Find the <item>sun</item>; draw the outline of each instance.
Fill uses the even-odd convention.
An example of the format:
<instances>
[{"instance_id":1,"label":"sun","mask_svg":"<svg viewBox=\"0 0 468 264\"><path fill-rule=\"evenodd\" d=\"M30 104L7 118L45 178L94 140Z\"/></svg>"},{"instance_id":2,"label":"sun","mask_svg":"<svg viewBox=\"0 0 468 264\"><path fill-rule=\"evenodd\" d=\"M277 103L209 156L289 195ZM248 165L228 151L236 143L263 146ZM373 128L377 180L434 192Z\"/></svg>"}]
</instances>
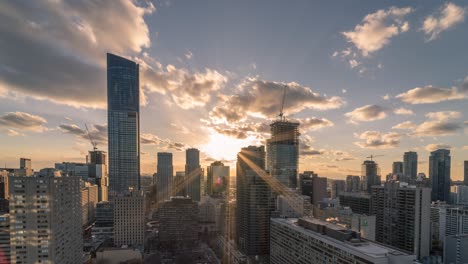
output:
<instances>
[{"instance_id":1,"label":"sun","mask_svg":"<svg viewBox=\"0 0 468 264\"><path fill-rule=\"evenodd\" d=\"M235 160L238 152L244 147L251 145L256 145L260 142L254 136L250 136L244 139L240 139L234 138L215 132L210 134L210 139L208 143L204 145L200 146L200 149L208 155L208 156L217 160Z\"/></svg>"}]
</instances>

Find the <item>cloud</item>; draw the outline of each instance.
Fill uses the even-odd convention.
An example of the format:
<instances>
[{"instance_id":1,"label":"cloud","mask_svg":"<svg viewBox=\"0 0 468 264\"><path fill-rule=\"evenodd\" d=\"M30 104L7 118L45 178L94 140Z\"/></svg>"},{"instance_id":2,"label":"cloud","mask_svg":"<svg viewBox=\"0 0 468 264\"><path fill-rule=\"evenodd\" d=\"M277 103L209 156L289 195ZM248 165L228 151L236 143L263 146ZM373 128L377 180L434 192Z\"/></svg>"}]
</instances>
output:
<instances>
[{"instance_id":1,"label":"cloud","mask_svg":"<svg viewBox=\"0 0 468 264\"><path fill-rule=\"evenodd\" d=\"M463 150L468 150L468 145L464 146L463 145Z\"/></svg>"},{"instance_id":2,"label":"cloud","mask_svg":"<svg viewBox=\"0 0 468 264\"><path fill-rule=\"evenodd\" d=\"M188 60L192 59L193 55L194 54L190 51L187 51L184 55Z\"/></svg>"},{"instance_id":3,"label":"cloud","mask_svg":"<svg viewBox=\"0 0 468 264\"><path fill-rule=\"evenodd\" d=\"M366 131L361 134L356 134L355 136L360 139L365 141L355 142L356 145L362 148L377 149L385 149L394 148L398 146L400 142L401 136L399 133L391 132L383 134L378 131Z\"/></svg>"},{"instance_id":4,"label":"cloud","mask_svg":"<svg viewBox=\"0 0 468 264\"><path fill-rule=\"evenodd\" d=\"M300 124L299 128L305 133L312 130L318 130L323 128L328 127L334 126L334 123L329 120L325 118L311 117L312 118L296 119Z\"/></svg>"},{"instance_id":5,"label":"cloud","mask_svg":"<svg viewBox=\"0 0 468 264\"><path fill-rule=\"evenodd\" d=\"M392 127L392 129L409 130L411 130L417 127L418 126L410 121L406 121L401 123L400 123Z\"/></svg>"},{"instance_id":6,"label":"cloud","mask_svg":"<svg viewBox=\"0 0 468 264\"><path fill-rule=\"evenodd\" d=\"M426 150L432 152L430 151L434 151L438 149L451 149L452 147L448 145L444 144L430 144L425 147Z\"/></svg>"},{"instance_id":7,"label":"cloud","mask_svg":"<svg viewBox=\"0 0 468 264\"><path fill-rule=\"evenodd\" d=\"M409 30L409 23L403 19L414 10L409 7L401 8L391 7L386 10L378 10L377 12L366 15L363 19L361 24L356 25L353 31L343 32L342 33L348 42L352 43L365 57L379 50L389 43L391 38Z\"/></svg>"},{"instance_id":8,"label":"cloud","mask_svg":"<svg viewBox=\"0 0 468 264\"><path fill-rule=\"evenodd\" d=\"M466 8L458 6L455 3L448 2L440 8L436 14L426 17L424 21L423 25L421 29L428 37L428 41L435 40L442 32L450 29L463 22L465 18L466 14Z\"/></svg>"},{"instance_id":9,"label":"cloud","mask_svg":"<svg viewBox=\"0 0 468 264\"><path fill-rule=\"evenodd\" d=\"M304 136L300 137L299 146L299 152L300 156L315 156L324 154L325 151L324 150L320 150L314 149L311 145L312 142L314 141L312 137L305 135L307 136Z\"/></svg>"},{"instance_id":10,"label":"cloud","mask_svg":"<svg viewBox=\"0 0 468 264\"><path fill-rule=\"evenodd\" d=\"M131 55L140 53L142 49L150 46L149 29L144 20L144 15L154 12L154 6L148 2L143 6L137 5L137 1L118 0L114 1L79 1L65 0L63 1L37 1L25 3L20 1L1 1L0 6L0 31L2 37L0 59L2 63L0 67L0 94L7 95L28 96L42 100L47 100L60 104L104 108L106 104L106 61L105 52L111 52L126 55Z\"/></svg>"},{"instance_id":11,"label":"cloud","mask_svg":"<svg viewBox=\"0 0 468 264\"><path fill-rule=\"evenodd\" d=\"M149 133L144 133L140 135L140 142L141 144L150 145L154 145L158 146L158 149L162 151L165 150L170 150L170 149L178 151L184 151L188 146L183 143L175 142L171 140L167 139L162 139L160 138L156 135Z\"/></svg>"},{"instance_id":12,"label":"cloud","mask_svg":"<svg viewBox=\"0 0 468 264\"><path fill-rule=\"evenodd\" d=\"M0 127L5 127L10 135L15 133L8 130L12 129L25 130L37 132L42 132L48 130L44 125L48 122L44 118L39 116L23 112L8 112L0 116Z\"/></svg>"},{"instance_id":13,"label":"cloud","mask_svg":"<svg viewBox=\"0 0 468 264\"><path fill-rule=\"evenodd\" d=\"M244 131L240 131L236 129L222 129L218 127L215 127L216 132L217 132L224 135L235 138L240 139L244 139L248 137L247 133Z\"/></svg>"},{"instance_id":14,"label":"cloud","mask_svg":"<svg viewBox=\"0 0 468 264\"><path fill-rule=\"evenodd\" d=\"M215 123L239 122L247 119L247 117L273 118L279 114L285 84L288 87L283 111L288 117L306 109L326 110L339 108L345 103L343 99L337 96L327 97L314 92L311 88L304 86L294 82L288 83L284 83L261 80L253 78L248 78L241 83L237 88L238 93L230 96L222 95L218 96L218 103L209 114L211 120Z\"/></svg>"},{"instance_id":15,"label":"cloud","mask_svg":"<svg viewBox=\"0 0 468 264\"><path fill-rule=\"evenodd\" d=\"M452 111L442 111L440 112L432 112L425 114L428 120L420 124L414 129L413 134L420 137L429 136L445 136L454 134L458 131L462 129L462 123L453 119L457 119L461 116L460 112Z\"/></svg>"},{"instance_id":16,"label":"cloud","mask_svg":"<svg viewBox=\"0 0 468 264\"><path fill-rule=\"evenodd\" d=\"M24 134L20 133L15 130L11 129L8 129L5 131L6 135L13 137L16 136L24 136Z\"/></svg>"},{"instance_id":17,"label":"cloud","mask_svg":"<svg viewBox=\"0 0 468 264\"><path fill-rule=\"evenodd\" d=\"M401 107L402 108L398 108L394 110L394 113L398 115L414 115L414 112L410 109L405 108Z\"/></svg>"},{"instance_id":18,"label":"cloud","mask_svg":"<svg viewBox=\"0 0 468 264\"><path fill-rule=\"evenodd\" d=\"M59 128L63 133L74 135L78 138L89 142L89 137L91 137L95 143L104 145L107 144L107 125L100 125L96 124L92 126L88 127L89 129L90 127L89 133L84 129L80 128L78 125L74 124L61 124L60 123Z\"/></svg>"},{"instance_id":19,"label":"cloud","mask_svg":"<svg viewBox=\"0 0 468 264\"><path fill-rule=\"evenodd\" d=\"M468 97L468 78L466 78L465 81L460 89L456 87L448 88L439 88L431 86L419 87L414 88L398 95L396 97L404 102L412 104L421 104L436 103L444 101L454 100L467 99Z\"/></svg>"},{"instance_id":20,"label":"cloud","mask_svg":"<svg viewBox=\"0 0 468 264\"><path fill-rule=\"evenodd\" d=\"M198 72L192 73L183 68L177 68L173 65L169 65L164 68L154 67L148 61L149 54L145 59L139 61L141 66L140 70L142 77L141 83L145 91L150 92L157 92L162 94L166 94L179 106L184 109L189 109L199 106L203 106L210 101L212 93L220 90L226 83L228 79L227 77L215 70L206 68L204 72Z\"/></svg>"},{"instance_id":21,"label":"cloud","mask_svg":"<svg viewBox=\"0 0 468 264\"><path fill-rule=\"evenodd\" d=\"M350 112L344 114L348 117L350 118L350 122L354 123L361 122L367 122L371 121L380 120L386 118L387 116L388 109L378 105L365 105L365 106L357 108Z\"/></svg>"}]
</instances>

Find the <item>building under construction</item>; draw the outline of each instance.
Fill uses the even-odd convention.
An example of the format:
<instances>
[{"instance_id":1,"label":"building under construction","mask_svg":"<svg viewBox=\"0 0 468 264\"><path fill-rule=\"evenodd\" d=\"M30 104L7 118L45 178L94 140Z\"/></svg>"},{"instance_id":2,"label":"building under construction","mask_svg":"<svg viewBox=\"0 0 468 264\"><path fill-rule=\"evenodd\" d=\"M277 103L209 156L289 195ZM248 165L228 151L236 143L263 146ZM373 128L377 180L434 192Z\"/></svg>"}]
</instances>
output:
<instances>
[{"instance_id":1,"label":"building under construction","mask_svg":"<svg viewBox=\"0 0 468 264\"><path fill-rule=\"evenodd\" d=\"M266 170L269 171L270 175L276 178L284 185L290 188L297 188L297 175L299 152L299 130L298 132L299 122L289 121L282 118L270 124L271 132L271 138L267 140L267 154Z\"/></svg>"}]
</instances>

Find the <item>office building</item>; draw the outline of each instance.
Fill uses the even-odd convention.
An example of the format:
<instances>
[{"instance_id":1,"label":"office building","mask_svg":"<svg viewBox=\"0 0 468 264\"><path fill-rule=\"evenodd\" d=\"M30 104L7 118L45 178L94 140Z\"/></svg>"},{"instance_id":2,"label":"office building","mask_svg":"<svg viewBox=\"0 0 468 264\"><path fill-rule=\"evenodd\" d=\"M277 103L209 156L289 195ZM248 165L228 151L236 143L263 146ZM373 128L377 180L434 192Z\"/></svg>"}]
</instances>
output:
<instances>
[{"instance_id":1,"label":"office building","mask_svg":"<svg viewBox=\"0 0 468 264\"><path fill-rule=\"evenodd\" d=\"M92 229L92 235L95 240L99 241L103 241L113 238L114 226L114 203L107 201L102 201L96 204L96 211L95 215L96 221Z\"/></svg>"},{"instance_id":2,"label":"office building","mask_svg":"<svg viewBox=\"0 0 468 264\"><path fill-rule=\"evenodd\" d=\"M108 110L108 133L109 189L114 192L121 193L131 190L140 190L140 121L139 100L140 96L139 91L139 65L134 62L118 56L107 53L107 88Z\"/></svg>"},{"instance_id":3,"label":"office building","mask_svg":"<svg viewBox=\"0 0 468 264\"><path fill-rule=\"evenodd\" d=\"M83 245L80 191L80 177L54 176L53 171L47 169L40 172L39 176L29 177L10 177L10 222L11 258L13 263L21 264L32 263L62 263L67 264L82 263L82 249Z\"/></svg>"},{"instance_id":4,"label":"office building","mask_svg":"<svg viewBox=\"0 0 468 264\"><path fill-rule=\"evenodd\" d=\"M186 196L186 190L185 175L185 171L177 171L174 180L174 191L175 195L173 196Z\"/></svg>"},{"instance_id":5,"label":"office building","mask_svg":"<svg viewBox=\"0 0 468 264\"><path fill-rule=\"evenodd\" d=\"M188 148L186 151L186 163L185 167L186 187L187 196L193 199L192 200L197 202L200 201L201 195L201 190L202 170L200 166L200 154L198 149L192 148Z\"/></svg>"},{"instance_id":6,"label":"office building","mask_svg":"<svg viewBox=\"0 0 468 264\"><path fill-rule=\"evenodd\" d=\"M403 174L408 178L414 180L416 179L418 172L418 156L416 152L408 151L410 152L405 152L403 158Z\"/></svg>"},{"instance_id":7,"label":"office building","mask_svg":"<svg viewBox=\"0 0 468 264\"><path fill-rule=\"evenodd\" d=\"M464 163L464 185L467 186L468 186L468 160L465 160Z\"/></svg>"},{"instance_id":8,"label":"office building","mask_svg":"<svg viewBox=\"0 0 468 264\"><path fill-rule=\"evenodd\" d=\"M230 167L225 165L219 161L214 161L207 169L207 186L206 190L208 195L226 193L229 181Z\"/></svg>"},{"instance_id":9,"label":"office building","mask_svg":"<svg viewBox=\"0 0 468 264\"><path fill-rule=\"evenodd\" d=\"M366 215L353 213L351 216L351 223L350 228L354 231L360 233L361 237L372 241L375 241L376 229L376 216L374 215Z\"/></svg>"},{"instance_id":10,"label":"office building","mask_svg":"<svg viewBox=\"0 0 468 264\"><path fill-rule=\"evenodd\" d=\"M82 187L80 191L81 195L82 221L83 228L93 223L95 219L95 215L96 205L99 201L98 200L98 193L99 193L97 185L89 183L90 182L82 182Z\"/></svg>"},{"instance_id":11,"label":"office building","mask_svg":"<svg viewBox=\"0 0 468 264\"><path fill-rule=\"evenodd\" d=\"M270 264L316 264L341 263L346 264L363 263L410 264L414 263L415 256L402 251L369 241L361 239L360 234L351 230L343 229L343 227L313 218L302 218L298 219L290 218L286 219L282 218L274 218L271 220L270 259Z\"/></svg>"},{"instance_id":12,"label":"office building","mask_svg":"<svg viewBox=\"0 0 468 264\"><path fill-rule=\"evenodd\" d=\"M445 240L444 249L444 262L442 263L449 264L463 264L468 263L468 234L464 234L462 235L457 235L447 236Z\"/></svg>"},{"instance_id":13,"label":"office building","mask_svg":"<svg viewBox=\"0 0 468 264\"><path fill-rule=\"evenodd\" d=\"M172 153L162 152L157 152L157 171L156 176L157 198L157 202L159 203L169 199L173 195L172 191L173 183L173 158Z\"/></svg>"},{"instance_id":14,"label":"office building","mask_svg":"<svg viewBox=\"0 0 468 264\"><path fill-rule=\"evenodd\" d=\"M394 175L398 175L403 174L403 171L404 163L400 161L395 161L394 163L393 161L392 168L392 174Z\"/></svg>"},{"instance_id":15,"label":"office building","mask_svg":"<svg viewBox=\"0 0 468 264\"><path fill-rule=\"evenodd\" d=\"M446 236L446 230L447 210L450 206L444 202L432 202L430 210L430 223L431 245L431 252L443 251L443 242Z\"/></svg>"},{"instance_id":16,"label":"office building","mask_svg":"<svg viewBox=\"0 0 468 264\"><path fill-rule=\"evenodd\" d=\"M10 238L10 219L9 214L1 214L0 217L0 264L7 264L11 263L11 259Z\"/></svg>"},{"instance_id":17,"label":"office building","mask_svg":"<svg viewBox=\"0 0 468 264\"><path fill-rule=\"evenodd\" d=\"M468 186L462 185L456 185L458 186L453 186L454 192L452 193L453 195L453 200L452 202L457 205L467 205L468 207Z\"/></svg>"},{"instance_id":18,"label":"office building","mask_svg":"<svg viewBox=\"0 0 468 264\"><path fill-rule=\"evenodd\" d=\"M330 188L331 186L330 193L330 198L333 198L331 199L337 198L339 194L345 192L346 188L346 184L345 180L330 180Z\"/></svg>"},{"instance_id":19,"label":"office building","mask_svg":"<svg viewBox=\"0 0 468 264\"><path fill-rule=\"evenodd\" d=\"M431 152L429 159L429 176L431 183L432 192L431 193L431 201L444 201L448 203L450 202L450 179L451 163L450 150L440 149L435 151Z\"/></svg>"},{"instance_id":20,"label":"office building","mask_svg":"<svg viewBox=\"0 0 468 264\"><path fill-rule=\"evenodd\" d=\"M362 188L369 193L371 193L372 189L370 188L373 186L380 185L380 170L377 163L375 161L371 160L367 160L363 162L362 167Z\"/></svg>"},{"instance_id":21,"label":"office building","mask_svg":"<svg viewBox=\"0 0 468 264\"><path fill-rule=\"evenodd\" d=\"M291 200L286 198L284 195L278 195L276 201L276 207L278 212L281 217L286 217L295 218L307 216L313 216L313 210L310 196L304 195L299 196L300 199L295 200L296 203L294 207L290 204Z\"/></svg>"},{"instance_id":22,"label":"office building","mask_svg":"<svg viewBox=\"0 0 468 264\"><path fill-rule=\"evenodd\" d=\"M198 218L199 214L198 203L187 197L180 197L176 196L162 203L157 212L157 217L159 220L161 228L159 231L159 241L161 246L166 247L172 247L173 249L192 248L197 244L198 238Z\"/></svg>"},{"instance_id":23,"label":"office building","mask_svg":"<svg viewBox=\"0 0 468 264\"><path fill-rule=\"evenodd\" d=\"M458 207L450 207L446 209L446 216L445 223L446 227L445 232L445 236L457 235L464 234L468 234L468 207L464 207L460 206Z\"/></svg>"},{"instance_id":24,"label":"office building","mask_svg":"<svg viewBox=\"0 0 468 264\"><path fill-rule=\"evenodd\" d=\"M420 259L429 255L430 245L430 188L420 188L397 182L388 182L383 186L376 186L372 187L372 193L371 214L376 216L376 241L402 249L413 253Z\"/></svg>"},{"instance_id":25,"label":"office building","mask_svg":"<svg viewBox=\"0 0 468 264\"><path fill-rule=\"evenodd\" d=\"M87 156L88 174L89 179L95 183L98 187L98 201L107 201L108 199L109 180L107 170L106 156L106 152L97 150L89 151L89 155Z\"/></svg>"},{"instance_id":26,"label":"office building","mask_svg":"<svg viewBox=\"0 0 468 264\"><path fill-rule=\"evenodd\" d=\"M129 246L137 248L143 248L144 244L145 219L144 216L144 198L141 192L130 192L132 193L120 194L113 198L114 210L114 245L118 247L125 246Z\"/></svg>"},{"instance_id":27,"label":"office building","mask_svg":"<svg viewBox=\"0 0 468 264\"><path fill-rule=\"evenodd\" d=\"M60 170L63 175L74 176L82 178L82 179L87 181L89 176L88 165L84 163L70 162L64 162L60 163L55 163L54 169L59 170Z\"/></svg>"},{"instance_id":28,"label":"office building","mask_svg":"<svg viewBox=\"0 0 468 264\"><path fill-rule=\"evenodd\" d=\"M359 192L360 190L360 185L361 187L360 180L360 176L358 176L348 175L346 178L346 191L349 192Z\"/></svg>"},{"instance_id":29,"label":"office building","mask_svg":"<svg viewBox=\"0 0 468 264\"><path fill-rule=\"evenodd\" d=\"M341 206L350 207L353 213L361 214L370 215L371 211L371 197L367 193L363 193L345 192L347 193L342 193L338 196L339 198L339 202Z\"/></svg>"},{"instance_id":30,"label":"office building","mask_svg":"<svg viewBox=\"0 0 468 264\"><path fill-rule=\"evenodd\" d=\"M248 256L265 256L269 254L269 229L271 205L271 190L269 186L262 178L245 160L248 160L260 168L264 168L265 164L265 154L264 147L249 146L241 150L237 157L237 163L236 184L237 188L236 211L236 242L239 250L244 254Z\"/></svg>"},{"instance_id":31,"label":"office building","mask_svg":"<svg viewBox=\"0 0 468 264\"><path fill-rule=\"evenodd\" d=\"M299 134L298 130L299 124L298 122L293 122L282 119L283 120L277 120L270 124L271 134L271 138L267 140L266 145L267 149L266 158L266 169L270 174L271 176L275 178L286 187L293 188L297 188L297 181L299 150Z\"/></svg>"},{"instance_id":32,"label":"office building","mask_svg":"<svg viewBox=\"0 0 468 264\"><path fill-rule=\"evenodd\" d=\"M8 171L4 170L0 170L0 199L9 199L9 186L8 179L9 175Z\"/></svg>"},{"instance_id":33,"label":"office building","mask_svg":"<svg viewBox=\"0 0 468 264\"><path fill-rule=\"evenodd\" d=\"M306 171L299 175L300 183L301 194L309 196L311 198L311 202L315 207L319 207L319 203L323 201L323 199L327 198L327 178L323 177L319 177L317 174L312 171Z\"/></svg>"}]
</instances>

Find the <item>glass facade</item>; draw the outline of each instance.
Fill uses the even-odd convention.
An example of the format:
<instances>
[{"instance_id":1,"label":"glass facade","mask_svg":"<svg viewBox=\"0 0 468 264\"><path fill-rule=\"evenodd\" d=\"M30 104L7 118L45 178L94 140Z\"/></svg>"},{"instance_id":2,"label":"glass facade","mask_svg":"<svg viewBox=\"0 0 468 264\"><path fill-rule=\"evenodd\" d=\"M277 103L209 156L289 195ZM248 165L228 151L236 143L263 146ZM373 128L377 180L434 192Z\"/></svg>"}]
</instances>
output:
<instances>
[{"instance_id":1,"label":"glass facade","mask_svg":"<svg viewBox=\"0 0 468 264\"><path fill-rule=\"evenodd\" d=\"M110 190L114 192L121 193L127 191L131 188L138 191L140 188L139 123L139 65L134 62L112 54L107 54L107 60L108 126L109 180Z\"/></svg>"}]
</instances>

